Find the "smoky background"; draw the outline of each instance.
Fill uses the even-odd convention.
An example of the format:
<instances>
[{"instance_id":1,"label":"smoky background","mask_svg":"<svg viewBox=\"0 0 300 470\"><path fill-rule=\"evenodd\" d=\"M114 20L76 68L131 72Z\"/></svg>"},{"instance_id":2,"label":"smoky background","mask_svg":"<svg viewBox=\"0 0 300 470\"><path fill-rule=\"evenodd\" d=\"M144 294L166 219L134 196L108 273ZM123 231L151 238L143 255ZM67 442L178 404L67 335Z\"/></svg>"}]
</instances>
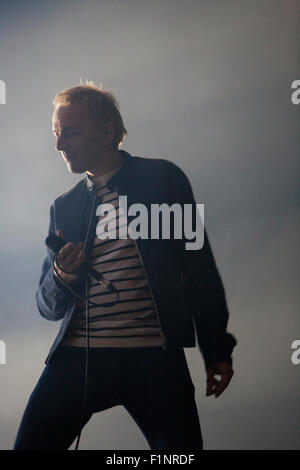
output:
<instances>
[{"instance_id":1,"label":"smoky background","mask_svg":"<svg viewBox=\"0 0 300 470\"><path fill-rule=\"evenodd\" d=\"M225 288L230 317L227 330L238 338L233 365L235 374L229 387L219 398L205 397L205 371L198 348L185 350L196 392L196 400L206 449L299 449L299 367L291 363L291 343L299 337L299 190L299 107L291 102L291 83L299 77L299 0L255 0L250 2L235 0L171 0L35 1L11 1L0 6L0 79L6 83L6 104L0 105L1 203L1 288L0 337L7 345L7 365L0 365L0 449L11 449L27 401L44 367L44 361L60 325L40 318L35 302L35 293L45 252L44 240L47 235L50 205L55 198L73 186L83 176L69 174L61 157L54 149L55 141L51 133L52 98L61 89L78 84L80 79L91 80L116 94L128 134L122 147L133 155L167 159L181 166L191 182L196 202L205 204L205 225ZM147 443L133 420L121 406L94 415L82 433L80 449L148 449Z\"/></svg>"}]
</instances>

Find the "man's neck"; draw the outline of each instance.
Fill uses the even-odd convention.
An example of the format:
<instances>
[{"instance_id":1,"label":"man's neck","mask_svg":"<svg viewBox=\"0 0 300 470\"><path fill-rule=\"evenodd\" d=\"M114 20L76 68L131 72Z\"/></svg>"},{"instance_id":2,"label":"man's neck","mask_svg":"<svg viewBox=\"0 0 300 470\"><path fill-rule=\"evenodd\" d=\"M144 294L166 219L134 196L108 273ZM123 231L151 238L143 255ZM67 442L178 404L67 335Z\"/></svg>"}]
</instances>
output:
<instances>
[{"instance_id":1,"label":"man's neck","mask_svg":"<svg viewBox=\"0 0 300 470\"><path fill-rule=\"evenodd\" d=\"M86 172L88 176L92 179L106 174L121 166L123 162L123 158L120 152L116 149L114 150L109 152L109 154L106 154L103 159L101 159L99 166L87 171Z\"/></svg>"}]
</instances>

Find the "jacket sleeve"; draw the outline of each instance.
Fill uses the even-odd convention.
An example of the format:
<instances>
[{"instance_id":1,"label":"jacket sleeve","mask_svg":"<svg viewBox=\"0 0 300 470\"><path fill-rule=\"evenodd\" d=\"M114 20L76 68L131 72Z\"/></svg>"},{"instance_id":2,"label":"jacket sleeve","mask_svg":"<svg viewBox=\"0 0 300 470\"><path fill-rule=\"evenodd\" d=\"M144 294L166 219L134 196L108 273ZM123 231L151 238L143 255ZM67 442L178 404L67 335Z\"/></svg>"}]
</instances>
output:
<instances>
[{"instance_id":1,"label":"jacket sleeve","mask_svg":"<svg viewBox=\"0 0 300 470\"><path fill-rule=\"evenodd\" d=\"M223 284L217 268L207 234L204 228L204 240L202 248L194 250L187 250L185 246L183 247L184 295L186 307L192 316L194 320L199 347L204 359L205 365L207 367L219 362L227 362L232 364L232 353L233 349L237 343L235 337L226 331L229 316ZM181 169L172 163L172 179L177 201L181 204L191 204L193 208L193 227L196 227L195 217L199 217L192 189L189 180ZM183 237L184 244L188 241Z\"/></svg>"},{"instance_id":2,"label":"jacket sleeve","mask_svg":"<svg viewBox=\"0 0 300 470\"><path fill-rule=\"evenodd\" d=\"M44 260L38 288L36 292L36 301L40 315L48 320L56 321L61 319L64 317L68 304L72 303L76 300L76 296L69 291L54 275L53 270L53 254L47 246L47 255ZM49 224L48 235L55 234L54 209L54 204L52 204L50 210L50 222ZM72 284L72 288L77 292L82 286L82 279Z\"/></svg>"}]
</instances>

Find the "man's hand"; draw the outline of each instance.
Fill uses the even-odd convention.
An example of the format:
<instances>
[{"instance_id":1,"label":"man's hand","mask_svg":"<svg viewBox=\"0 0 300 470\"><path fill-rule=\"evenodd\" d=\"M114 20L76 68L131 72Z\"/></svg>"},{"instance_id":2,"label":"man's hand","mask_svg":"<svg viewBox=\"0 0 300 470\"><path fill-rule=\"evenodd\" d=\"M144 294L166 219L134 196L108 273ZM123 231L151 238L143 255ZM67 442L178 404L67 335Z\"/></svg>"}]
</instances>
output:
<instances>
[{"instance_id":1,"label":"man's hand","mask_svg":"<svg viewBox=\"0 0 300 470\"><path fill-rule=\"evenodd\" d=\"M211 366L206 369L207 377L207 382L206 380L207 385L206 394L208 396L215 394L215 399L223 392L230 382L234 372L231 365L228 363L223 362L221 363L217 363ZM220 375L222 380L216 380L214 375Z\"/></svg>"},{"instance_id":2,"label":"man's hand","mask_svg":"<svg viewBox=\"0 0 300 470\"><path fill-rule=\"evenodd\" d=\"M82 249L84 244L81 242L76 245L72 242L68 242L64 247L62 247L57 256L58 263L62 269L70 273L63 272L55 263L55 267L59 274L66 282L71 283L77 280L79 276L79 269L82 263L86 261L86 257L85 253ZM57 234L59 237L64 238L62 230L58 229ZM55 271L54 272L54 276L58 277Z\"/></svg>"}]
</instances>

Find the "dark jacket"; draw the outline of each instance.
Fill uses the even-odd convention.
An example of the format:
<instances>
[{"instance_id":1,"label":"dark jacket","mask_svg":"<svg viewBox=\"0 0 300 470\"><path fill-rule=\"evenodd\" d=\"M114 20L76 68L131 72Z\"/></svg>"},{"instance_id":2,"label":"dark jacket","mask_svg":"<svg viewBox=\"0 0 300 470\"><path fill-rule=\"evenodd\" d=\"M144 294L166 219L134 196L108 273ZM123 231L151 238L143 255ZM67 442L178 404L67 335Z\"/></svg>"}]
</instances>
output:
<instances>
[{"instance_id":1,"label":"dark jacket","mask_svg":"<svg viewBox=\"0 0 300 470\"><path fill-rule=\"evenodd\" d=\"M136 239L137 247L143 263L153 296L163 337L168 347L195 347L195 336L194 321L199 345L206 367L218 362L232 362L231 354L236 342L235 338L227 332L228 312L223 285L215 263L209 242L205 230L204 245L200 250L185 250L186 238L154 239ZM112 176L107 185L112 189L117 185L119 195L126 195L128 207L135 203L143 203L150 210L150 204L175 203L196 205L189 180L178 166L166 160L136 157L120 150L125 162L120 170ZM56 199L50 207L50 222L48 234L54 234L58 229L62 229L66 241L86 241L87 258L92 249L97 222L96 209L101 202L100 198L94 194L93 184L86 176L70 190ZM37 304L40 314L48 320L63 320L58 334L45 361L47 365L66 332L78 299L71 293L53 276L53 254L49 250L44 261L38 289L36 295ZM85 293L86 281L83 277L72 285L78 292ZM149 235L150 233L151 221L149 216ZM128 223L135 217L128 217Z\"/></svg>"}]
</instances>

